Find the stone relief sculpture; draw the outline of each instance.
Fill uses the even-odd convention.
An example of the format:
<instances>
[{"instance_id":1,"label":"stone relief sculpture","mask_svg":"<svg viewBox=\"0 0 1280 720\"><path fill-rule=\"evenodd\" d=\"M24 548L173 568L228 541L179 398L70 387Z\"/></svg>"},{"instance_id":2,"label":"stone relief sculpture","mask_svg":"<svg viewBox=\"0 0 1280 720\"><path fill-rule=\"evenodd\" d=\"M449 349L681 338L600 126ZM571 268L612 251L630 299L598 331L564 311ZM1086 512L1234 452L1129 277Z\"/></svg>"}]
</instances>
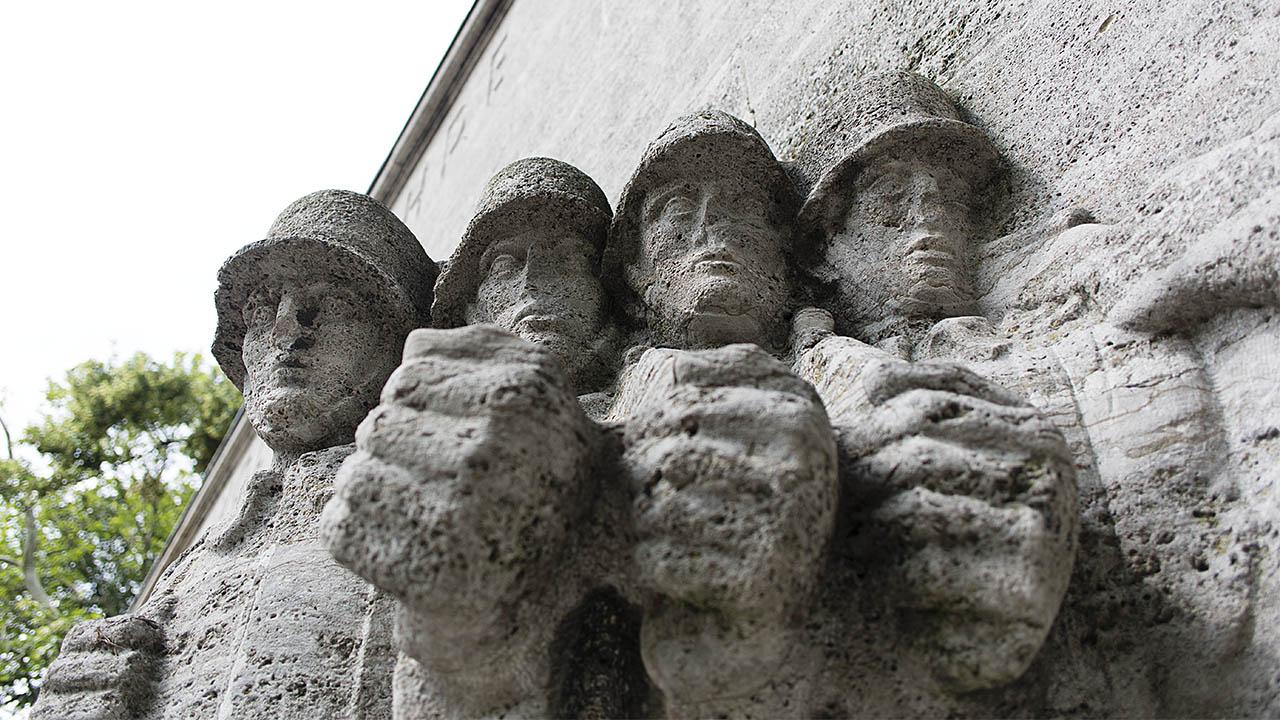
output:
<instances>
[{"instance_id":1,"label":"stone relief sculpture","mask_svg":"<svg viewBox=\"0 0 1280 720\"><path fill-rule=\"evenodd\" d=\"M991 224L981 200L998 159L990 142L962 122L941 91L924 79L902 72L867 77L850 91L866 106L857 116L868 120L853 151L820 179L801 213L809 272L826 284L820 291L835 318L813 311L797 314L801 343L796 370L817 384L839 433L843 406L860 398L848 392L856 359L874 351L851 338L831 337L830 329L874 343L886 354L924 366L933 361L954 361L1028 400L1049 418L1067 440L1081 494L1080 531L1082 557L1058 629L1043 657L1040 684L1066 687L1051 677L1090 676L1094 687L1131 683L1123 698L1100 701L1157 714L1187 711L1212 714L1217 692L1201 668L1232 662L1233 648L1251 632L1245 619L1256 575L1248 552L1226 527L1206 527L1203 518L1225 512L1240 491L1234 473L1225 472L1228 444L1221 402L1231 383L1216 382L1205 365L1206 352L1180 333L1215 313L1274 302L1266 280L1275 265L1265 245L1264 201L1214 230L1162 273L1132 281L1118 294L1116 263L1104 249L1130 235L1163 237L1168 231L1126 223L1105 226L1076 208L1034 228L1035 238L1008 236L986 243ZM1198 572L1210 572L1207 547L1225 548L1211 589L1183 570L1190 557ZM911 169L887 180L876 172L876 166ZM1012 664L995 677L1017 678L1026 667ZM1046 590L1066 582L1064 569L1043 583ZM1119 648L1137 631L1145 638L1138 648ZM977 273L974 258L1001 258ZM957 686L988 686L981 673ZM1094 620L1100 613L1113 618L1099 634ZM881 201L900 198L897 216ZM1057 261L1031 261L1036 252Z\"/></svg>"},{"instance_id":2,"label":"stone relief sculpture","mask_svg":"<svg viewBox=\"0 0 1280 720\"><path fill-rule=\"evenodd\" d=\"M832 310L806 309L795 316L796 373L813 383L826 404L839 440L849 531L836 544L857 580L877 589L874 597L855 591L859 613L899 636L894 656L910 675L925 670L943 695L1001 686L1023 675L1045 641L1065 594L1077 540L1076 467L1062 431L1017 392L1043 381L1026 379L1029 363L981 317L963 317L976 311L969 260L978 227L977 206L1000 161L994 148L978 129L960 120L950 102L929 80L907 73L871 75L849 91L858 104L861 134L851 151L824 174L801 210L803 263ZM898 713L913 705L897 699L877 708L871 692L859 711ZM917 701L912 712L936 712L939 706ZM999 359L999 372L973 362ZM1066 392L1052 384L1034 396ZM974 374L967 363L1000 383ZM969 349L976 334L982 351Z\"/></svg>"},{"instance_id":3,"label":"stone relief sculpture","mask_svg":"<svg viewBox=\"0 0 1280 720\"><path fill-rule=\"evenodd\" d=\"M812 706L813 678L823 671L808 642L813 631L848 633L848 613L868 610L852 586L843 606L816 606L810 593L832 562L873 578L891 625L947 692L997 686L1021 676L1043 642L1061 601L1074 552L1076 503L1071 456L1058 430L1022 400L956 365L915 365L815 327L796 333L806 348L796 367L815 381L819 393L763 350L742 345L695 351L747 339L782 352L795 284L789 256L797 194L779 164L755 131L723 113L700 113L677 121L651 146L624 193L606 254L606 276L645 325L639 339L678 347L648 349L622 373L605 427L597 428L572 402L574 385L556 368L568 346L519 322L522 305L532 300L600 327L599 301L575 303L584 286L536 280L546 237L571 237L572 274L591 288L590 246L582 239L585 176L552 160L522 160L496 176L438 290L436 322L496 321L536 344L484 325L414 335L377 411L366 420L325 515L324 535L336 558L399 600L398 644L406 653L397 671L396 716L539 715L555 709L556 635L592 588L615 587L644 612L637 643L666 714L774 715ZM841 348L841 366L822 373L812 348L820 335ZM829 552L837 512L866 531ZM837 505L837 436L847 497ZM839 413L834 434L818 394ZM609 517L610 533L586 519ZM610 548L608 553L569 551L575 547ZM602 215L598 199L585 227ZM887 632L866 621L865 633Z\"/></svg>"},{"instance_id":4,"label":"stone relief sculpture","mask_svg":"<svg viewBox=\"0 0 1280 720\"><path fill-rule=\"evenodd\" d=\"M1000 163L996 150L979 129L961 120L941 90L924 78L904 71L869 76L849 91L858 98L859 140L848 154L823 174L806 204L803 218L814 242L799 251L818 281L830 287L837 331L874 343L905 334L943 318L974 314L976 308L969 263L977 229L975 207Z\"/></svg>"},{"instance_id":5,"label":"stone relief sculpture","mask_svg":"<svg viewBox=\"0 0 1280 720\"><path fill-rule=\"evenodd\" d=\"M821 403L813 389L756 345L731 345L717 350L689 351L658 349L647 351L619 393L639 395L623 429L622 467L630 488L636 533L633 570L645 611L640 637L645 666L664 698L669 717L739 716L776 717L802 711L814 668L809 648L797 641L828 550L836 510L837 472L834 438Z\"/></svg>"},{"instance_id":6,"label":"stone relief sculpture","mask_svg":"<svg viewBox=\"0 0 1280 720\"><path fill-rule=\"evenodd\" d=\"M608 286L646 327L654 344L690 349L711 348L737 342L751 342L779 351L785 346L792 289L789 260L798 196L794 185L756 130L724 112L708 111L681 117L651 143L621 196L611 232L604 273Z\"/></svg>"},{"instance_id":7,"label":"stone relief sculpture","mask_svg":"<svg viewBox=\"0 0 1280 720\"><path fill-rule=\"evenodd\" d=\"M1089 252L1124 230L1076 208L999 239L990 195L1003 169L997 146L930 80L910 72L872 73L848 88L853 140L802 203L788 171L753 127L717 110L680 117L648 147L612 215L600 186L574 167L544 157L516 161L494 176L431 298L435 267L400 222L365 196L330 191L301 199L282 214L265 240L235 254L221 271L215 356L245 394L248 417L277 454L275 468L255 477L237 519L203 540L172 568L141 614L80 625L68 637L34 717L595 717L976 716L1033 714L1051 693L1106 686L1154 714L1160 694L1199 703L1206 680L1190 677L1189 665L1222 663L1245 633L1256 564L1205 558L1205 544L1228 541L1227 529L1191 530L1197 511L1239 495L1226 428L1267 440L1280 432L1241 425L1241 395L1218 380L1237 339L1199 329L1210 317L1276 305L1275 202L1259 200L1112 303ZM1145 647L1117 651L1099 615L1149 614L1148 640L1168 651L1210 616L1227 631L1153 671ZM1168 568L1185 554L1231 580L1197 591ZM1032 244L1068 246L1081 261L1067 272L1023 262Z\"/></svg>"},{"instance_id":8,"label":"stone relief sculpture","mask_svg":"<svg viewBox=\"0 0 1280 720\"><path fill-rule=\"evenodd\" d=\"M448 328L477 323L492 323L553 352L580 394L596 391L610 382L617 332L609 322L605 293L599 279L599 263L612 213L603 192L589 177L570 165L547 158L529 158L512 163L494 176L481 198L477 212L437 284L433 315L435 327Z\"/></svg>"},{"instance_id":9,"label":"stone relief sculpture","mask_svg":"<svg viewBox=\"0 0 1280 720\"><path fill-rule=\"evenodd\" d=\"M164 574L156 593L137 615L85 623L70 633L33 715L40 718L384 717L389 713L392 654L389 633L389 602L335 563L318 541L317 514L331 493L334 471L348 454L356 424L376 402L379 391L398 361L399 347L411 328L428 323L436 268L412 234L389 211L365 195L326 190L297 200L279 216L264 240L246 246L227 261L219 273L218 324L213 351L224 371L244 392L246 417L276 453L273 469L255 474L237 517L204 537Z\"/></svg>"},{"instance_id":10,"label":"stone relief sculpture","mask_svg":"<svg viewBox=\"0 0 1280 720\"><path fill-rule=\"evenodd\" d=\"M549 643L560 619L584 592L572 554L575 520L590 507L592 456L598 440L553 352L490 326L480 325L451 330L417 330L406 344L404 361L384 390L381 406L359 427L356 454L343 466L334 498L324 512L322 533L335 558L398 599L397 638L408 658L397 670L396 717L464 717L507 713L532 717L547 715L546 690L550 682Z\"/></svg>"}]
</instances>

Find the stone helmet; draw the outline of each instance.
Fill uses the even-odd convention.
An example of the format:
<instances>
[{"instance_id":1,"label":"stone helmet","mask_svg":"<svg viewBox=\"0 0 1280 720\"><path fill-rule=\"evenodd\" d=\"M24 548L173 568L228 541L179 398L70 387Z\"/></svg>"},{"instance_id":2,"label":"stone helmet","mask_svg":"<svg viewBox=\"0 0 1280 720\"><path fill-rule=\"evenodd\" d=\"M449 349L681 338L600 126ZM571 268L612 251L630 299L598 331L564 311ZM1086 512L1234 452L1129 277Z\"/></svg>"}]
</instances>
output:
<instances>
[{"instance_id":1,"label":"stone helmet","mask_svg":"<svg viewBox=\"0 0 1280 720\"><path fill-rule=\"evenodd\" d=\"M345 190L324 190L306 196L290 204L274 221L265 239L247 245L228 258L219 270L215 302L218 317L212 353L228 377L243 391L246 371L242 357L242 347L247 328L243 310L250 293L270 277L312 277L358 289L367 296L373 317L407 316L414 327L429 325L432 290L438 269L409 229L388 209L369 196Z\"/></svg>"},{"instance_id":2,"label":"stone helmet","mask_svg":"<svg viewBox=\"0 0 1280 720\"><path fill-rule=\"evenodd\" d=\"M608 290L623 295L632 294L626 283L625 268L638 255L641 239L641 218L645 195L654 188L682 178L733 176L758 179L772 200L771 220L786 227L793 222L800 200L796 187L765 141L755 129L741 120L722 111L706 110L680 117L663 131L647 148L639 165L622 191L603 261L602 278Z\"/></svg>"},{"instance_id":3,"label":"stone helmet","mask_svg":"<svg viewBox=\"0 0 1280 720\"><path fill-rule=\"evenodd\" d=\"M530 229L545 228L580 232L593 250L592 267L597 266L612 215L608 201L604 193L590 177L569 164L549 158L535 157L518 160L506 166L490 179L458 247L446 264L437 284L432 312L435 328L450 328L466 324L465 316L468 304L473 301L485 273L480 261L488 247L496 241Z\"/></svg>"},{"instance_id":4,"label":"stone helmet","mask_svg":"<svg viewBox=\"0 0 1280 720\"><path fill-rule=\"evenodd\" d=\"M961 119L953 103L937 85L921 75L904 71L891 71L871 75L857 82L850 90L845 103L852 112L851 137L857 138L852 150L824 173L807 198L800 214L802 227L829 235L840 230L853 199L845 188L870 162L885 154L906 150L913 154L946 164L966 179L977 193L986 188L1001 165L998 151L988 137L979 129Z\"/></svg>"}]
</instances>

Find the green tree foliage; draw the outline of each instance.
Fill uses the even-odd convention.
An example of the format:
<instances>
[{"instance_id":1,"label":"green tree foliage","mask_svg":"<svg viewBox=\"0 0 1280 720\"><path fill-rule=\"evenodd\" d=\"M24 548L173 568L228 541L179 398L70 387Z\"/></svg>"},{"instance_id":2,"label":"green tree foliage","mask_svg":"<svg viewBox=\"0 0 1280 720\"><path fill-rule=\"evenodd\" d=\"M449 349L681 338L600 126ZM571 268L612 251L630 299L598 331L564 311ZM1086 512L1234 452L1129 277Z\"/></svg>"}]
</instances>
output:
<instances>
[{"instance_id":1,"label":"green tree foliage","mask_svg":"<svg viewBox=\"0 0 1280 720\"><path fill-rule=\"evenodd\" d=\"M159 363L140 353L124 361L86 362L72 369L61 383L51 383L47 396L51 410L42 422L27 428L21 442L4 427L8 453L0 460L0 618L0 705L21 706L34 702L43 669L55 658L63 635L77 621L125 612L172 530L202 473L212 458L241 401L240 394L218 369L205 365L199 356L177 354L170 364ZM39 452L43 469L14 456L14 443L25 443Z\"/></svg>"}]
</instances>

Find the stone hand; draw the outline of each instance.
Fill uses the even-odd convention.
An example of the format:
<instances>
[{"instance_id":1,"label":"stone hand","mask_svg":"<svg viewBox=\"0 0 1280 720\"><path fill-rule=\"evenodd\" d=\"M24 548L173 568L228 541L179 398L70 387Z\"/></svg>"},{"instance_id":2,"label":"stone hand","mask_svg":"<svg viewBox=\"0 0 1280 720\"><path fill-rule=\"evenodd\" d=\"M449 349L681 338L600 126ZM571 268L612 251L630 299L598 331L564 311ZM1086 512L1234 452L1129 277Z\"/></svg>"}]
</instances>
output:
<instances>
[{"instance_id":1,"label":"stone hand","mask_svg":"<svg viewBox=\"0 0 1280 720\"><path fill-rule=\"evenodd\" d=\"M1034 657L1057 612L1070 573L1076 535L1077 500L1072 459L1062 434L1038 411L1009 392L956 364L870 360L859 375L868 405L860 423L845 423L836 430L854 517L851 554L888 604L911 617L912 639L926 648L937 676L952 689L969 690L1004 683L1019 676Z\"/></svg>"},{"instance_id":2,"label":"stone hand","mask_svg":"<svg viewBox=\"0 0 1280 720\"><path fill-rule=\"evenodd\" d=\"M49 669L41 689L40 702L31 715L33 719L116 718L137 717L145 708L153 691L153 685L164 651L164 632L155 621L136 615L124 615L78 623L65 636L59 656Z\"/></svg>"},{"instance_id":3,"label":"stone hand","mask_svg":"<svg viewBox=\"0 0 1280 720\"><path fill-rule=\"evenodd\" d=\"M452 330L417 330L407 340L403 364L394 372L383 391L380 404L361 425L356 436L357 451L339 470L334 496L322 516L322 535L337 560L416 610L430 615L462 611L471 598L504 598L515 586L517 577L549 553L568 525L590 459L591 427L579 409L569 383L551 353L491 326L471 326Z\"/></svg>"}]
</instances>

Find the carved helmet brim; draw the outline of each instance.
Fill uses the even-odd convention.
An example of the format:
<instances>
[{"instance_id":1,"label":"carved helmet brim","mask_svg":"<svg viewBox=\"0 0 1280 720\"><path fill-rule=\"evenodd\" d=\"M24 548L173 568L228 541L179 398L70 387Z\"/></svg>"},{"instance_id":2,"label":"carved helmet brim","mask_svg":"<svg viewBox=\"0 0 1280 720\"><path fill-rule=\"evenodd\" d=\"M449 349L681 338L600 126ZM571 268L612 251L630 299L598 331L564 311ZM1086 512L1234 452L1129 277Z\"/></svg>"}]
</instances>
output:
<instances>
[{"instance_id":1,"label":"carved helmet brim","mask_svg":"<svg viewBox=\"0 0 1280 720\"><path fill-rule=\"evenodd\" d=\"M591 266L597 269L612 214L606 195L591 178L569 164L549 158L526 158L509 164L491 178L472 218L451 258L447 261L436 285L432 315L434 328L450 328L464 325L467 308L473 302L486 269L480 264L487 249L496 241L530 230L547 229L581 233L592 249Z\"/></svg>"}]
</instances>

